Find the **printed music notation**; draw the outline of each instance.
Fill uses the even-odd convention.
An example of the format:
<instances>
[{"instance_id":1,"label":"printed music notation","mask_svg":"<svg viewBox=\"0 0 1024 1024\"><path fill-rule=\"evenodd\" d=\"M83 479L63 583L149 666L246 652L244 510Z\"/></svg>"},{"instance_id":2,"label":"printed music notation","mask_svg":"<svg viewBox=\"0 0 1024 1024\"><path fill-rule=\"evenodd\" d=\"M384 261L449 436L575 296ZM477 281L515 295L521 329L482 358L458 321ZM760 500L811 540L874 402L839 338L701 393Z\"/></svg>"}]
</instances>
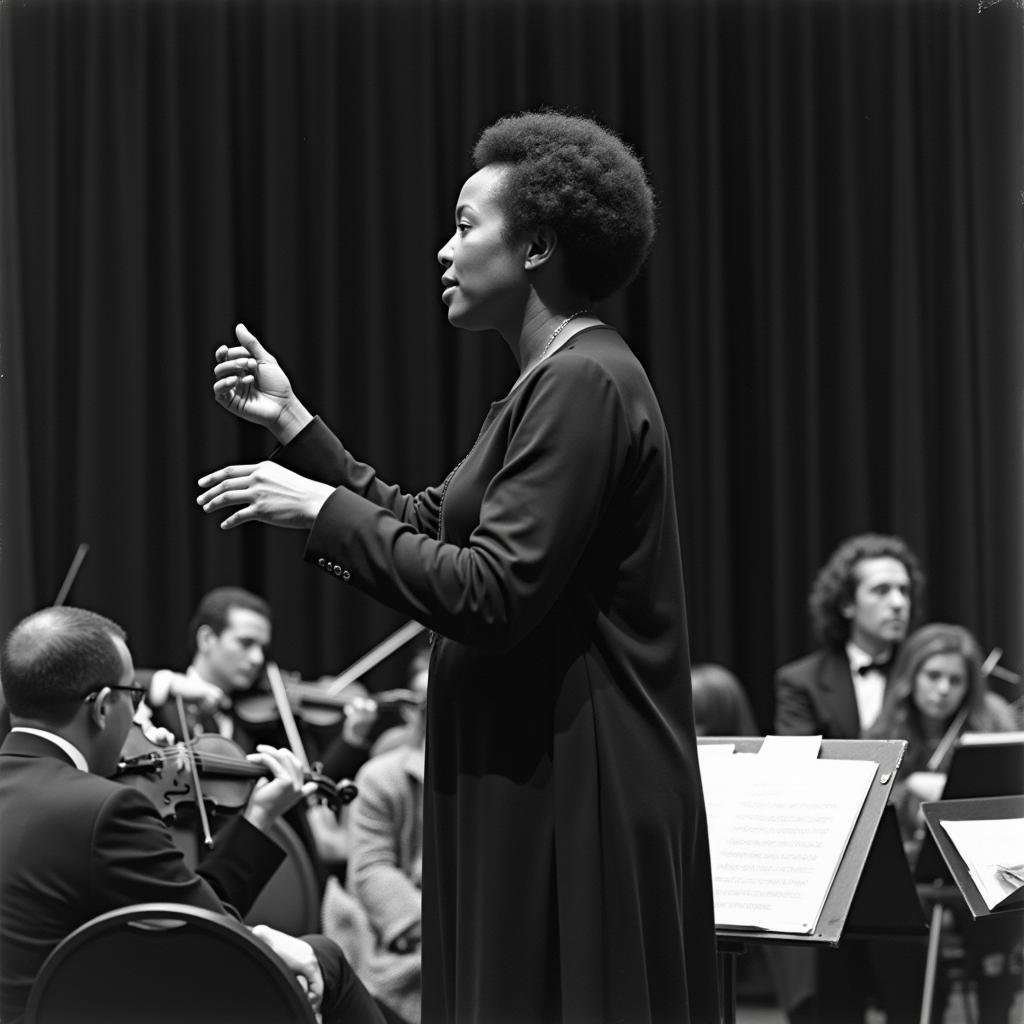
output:
<instances>
[{"instance_id":1,"label":"printed music notation","mask_svg":"<svg viewBox=\"0 0 1024 1024\"><path fill-rule=\"evenodd\" d=\"M700 745L700 762L708 816L716 925L809 935L814 929L878 766L872 761L817 759L818 736L813 747L796 748L801 756L772 756L774 744L758 753L734 753L728 744Z\"/></svg>"}]
</instances>

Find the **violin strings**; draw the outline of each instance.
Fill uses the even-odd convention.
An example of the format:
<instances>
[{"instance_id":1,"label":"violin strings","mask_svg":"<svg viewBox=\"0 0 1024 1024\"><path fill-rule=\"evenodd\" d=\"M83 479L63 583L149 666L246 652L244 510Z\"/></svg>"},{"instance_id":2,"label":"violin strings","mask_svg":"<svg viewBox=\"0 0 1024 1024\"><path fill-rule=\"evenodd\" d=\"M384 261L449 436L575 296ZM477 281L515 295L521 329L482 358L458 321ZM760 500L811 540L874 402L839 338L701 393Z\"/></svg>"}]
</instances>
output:
<instances>
[{"instance_id":1,"label":"violin strings","mask_svg":"<svg viewBox=\"0 0 1024 1024\"><path fill-rule=\"evenodd\" d=\"M264 768L246 760L240 760L229 755L222 755L186 750L184 756L194 756L198 758L200 767L218 768L223 770L227 773L233 773L243 776L258 776L264 774ZM164 750L156 751L151 755L142 755L143 758L154 759L165 764L180 759L182 755L182 745L180 745Z\"/></svg>"},{"instance_id":2,"label":"violin strings","mask_svg":"<svg viewBox=\"0 0 1024 1024\"><path fill-rule=\"evenodd\" d=\"M184 757L192 756L197 757L201 766L205 766L236 770L243 773L251 771L258 773L262 771L260 767L249 762L228 756L191 751L184 751ZM152 753L152 759L165 763L179 760L182 756L181 745Z\"/></svg>"}]
</instances>

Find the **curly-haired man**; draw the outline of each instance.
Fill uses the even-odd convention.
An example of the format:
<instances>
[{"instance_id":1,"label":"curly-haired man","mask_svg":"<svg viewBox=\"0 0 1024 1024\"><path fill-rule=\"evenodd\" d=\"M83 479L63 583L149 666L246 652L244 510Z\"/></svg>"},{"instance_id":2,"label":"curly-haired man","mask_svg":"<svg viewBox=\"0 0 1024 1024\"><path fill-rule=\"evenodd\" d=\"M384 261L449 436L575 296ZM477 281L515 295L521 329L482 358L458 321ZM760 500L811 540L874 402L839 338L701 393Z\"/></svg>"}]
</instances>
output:
<instances>
[{"instance_id":1,"label":"curly-haired man","mask_svg":"<svg viewBox=\"0 0 1024 1024\"><path fill-rule=\"evenodd\" d=\"M920 615L924 578L914 554L900 537L864 533L847 539L837 548L815 578L809 598L811 616L821 648L778 669L775 678L776 705L775 730L780 735L820 735L834 739L858 738L872 725L882 705L889 665L895 650Z\"/></svg>"},{"instance_id":2,"label":"curly-haired man","mask_svg":"<svg viewBox=\"0 0 1024 1024\"><path fill-rule=\"evenodd\" d=\"M809 610L821 648L778 669L775 678L775 733L782 735L820 735L827 739L854 739L863 736L881 711L891 661L896 649L921 616L924 578L915 556L900 537L869 533L849 537L838 546L816 576L809 597ZM920 994L920 969L914 948L897 957L890 944L870 943L837 951L822 952L791 948L770 949L769 961L778 984L778 996L791 1024L851 1024L862 1021L868 1000L881 1001L891 1022L916 1021Z\"/></svg>"}]
</instances>

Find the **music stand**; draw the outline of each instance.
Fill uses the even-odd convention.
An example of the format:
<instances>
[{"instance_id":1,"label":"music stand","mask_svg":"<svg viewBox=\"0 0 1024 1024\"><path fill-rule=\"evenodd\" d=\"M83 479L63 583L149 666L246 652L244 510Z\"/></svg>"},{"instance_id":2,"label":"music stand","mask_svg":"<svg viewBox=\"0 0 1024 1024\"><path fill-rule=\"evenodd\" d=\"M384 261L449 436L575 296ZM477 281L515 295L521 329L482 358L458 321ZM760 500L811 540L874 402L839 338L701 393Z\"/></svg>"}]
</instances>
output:
<instances>
[{"instance_id":1,"label":"music stand","mask_svg":"<svg viewBox=\"0 0 1024 1024\"><path fill-rule=\"evenodd\" d=\"M902 846L895 817L884 814L895 778L907 744L902 740L822 740L818 759L843 759L875 762L878 766L812 933L800 934L716 927L725 1024L736 1024L735 959L751 944L785 944L809 947L838 946L843 937L925 938L926 924ZM722 737L700 737L697 744L729 743L737 753L757 753L764 738Z\"/></svg>"},{"instance_id":2,"label":"music stand","mask_svg":"<svg viewBox=\"0 0 1024 1024\"><path fill-rule=\"evenodd\" d=\"M1024 733L964 734L955 748L942 794L942 802L970 798L1010 796L1020 794L1024 785ZM914 873L916 881L923 884L950 885L952 881L947 864L937 848L935 840L929 829L921 846Z\"/></svg>"},{"instance_id":3,"label":"music stand","mask_svg":"<svg viewBox=\"0 0 1024 1024\"><path fill-rule=\"evenodd\" d=\"M927 827L952 877L963 896L975 920L989 916L1024 912L1024 885L990 909L978 889L967 865L947 832L942 826L942 821L978 821L1017 818L1024 818L1024 795L954 800L944 800L921 804Z\"/></svg>"}]
</instances>

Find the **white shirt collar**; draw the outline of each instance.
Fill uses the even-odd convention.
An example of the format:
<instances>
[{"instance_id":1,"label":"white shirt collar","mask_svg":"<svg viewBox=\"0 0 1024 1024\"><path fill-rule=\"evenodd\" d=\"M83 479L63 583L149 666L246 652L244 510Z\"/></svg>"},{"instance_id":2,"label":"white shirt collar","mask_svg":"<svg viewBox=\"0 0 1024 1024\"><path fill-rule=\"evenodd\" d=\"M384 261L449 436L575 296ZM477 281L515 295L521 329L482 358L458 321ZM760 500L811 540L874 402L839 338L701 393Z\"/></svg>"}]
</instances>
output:
<instances>
[{"instance_id":1,"label":"white shirt collar","mask_svg":"<svg viewBox=\"0 0 1024 1024\"><path fill-rule=\"evenodd\" d=\"M11 732L20 732L30 734L51 742L65 752L78 770L89 773L90 769L86 759L79 749L63 737L48 731L28 727L16 726L11 729Z\"/></svg>"},{"instance_id":2,"label":"white shirt collar","mask_svg":"<svg viewBox=\"0 0 1024 1024\"><path fill-rule=\"evenodd\" d=\"M851 641L846 644L846 652L849 661L862 736L872 726L877 719L883 703L886 685L884 674L876 669L863 676L859 671L862 666L871 664L876 660Z\"/></svg>"},{"instance_id":3,"label":"white shirt collar","mask_svg":"<svg viewBox=\"0 0 1024 1024\"><path fill-rule=\"evenodd\" d=\"M858 669L862 667L878 660L886 661L885 657L878 659L874 657L866 652L852 641L848 641L846 645L846 652L852 670L856 673Z\"/></svg>"}]
</instances>

